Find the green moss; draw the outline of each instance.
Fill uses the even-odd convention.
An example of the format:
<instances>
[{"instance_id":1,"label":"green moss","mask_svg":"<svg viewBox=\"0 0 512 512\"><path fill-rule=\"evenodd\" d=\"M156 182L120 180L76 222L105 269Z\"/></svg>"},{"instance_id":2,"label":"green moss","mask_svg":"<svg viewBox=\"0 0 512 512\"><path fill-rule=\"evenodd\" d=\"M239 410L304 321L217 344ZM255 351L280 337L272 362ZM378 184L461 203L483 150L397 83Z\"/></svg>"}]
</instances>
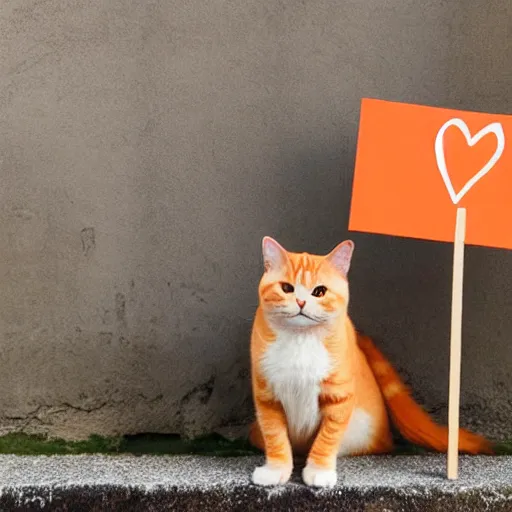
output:
<instances>
[{"instance_id":1,"label":"green moss","mask_svg":"<svg viewBox=\"0 0 512 512\"><path fill-rule=\"evenodd\" d=\"M254 455L259 452L248 443L246 439L229 440L218 434L214 434L190 440L183 439L175 435L166 435L144 434L135 436L126 436L123 440L120 448L122 452L134 454L185 454L208 455L229 457L234 456Z\"/></svg>"},{"instance_id":2,"label":"green moss","mask_svg":"<svg viewBox=\"0 0 512 512\"><path fill-rule=\"evenodd\" d=\"M66 441L62 439L19 433L14 433L0 437L0 453L5 454L31 455L70 454L89 454L93 453L108 454L119 454L126 453L138 455L147 454L169 454L173 455L182 454L198 454L222 456L230 456L251 455L258 452L244 439L230 441L219 435L211 435L191 440L185 440L176 435L169 435L147 434L133 436L111 437L92 436L88 439L83 441Z\"/></svg>"},{"instance_id":3,"label":"green moss","mask_svg":"<svg viewBox=\"0 0 512 512\"><path fill-rule=\"evenodd\" d=\"M32 455L69 454L92 453L114 453L118 451L123 438L109 438L93 435L88 440L80 441L66 441L62 439L54 438L47 438L43 436L23 434L24 433L13 433L0 437L0 453L5 454Z\"/></svg>"},{"instance_id":4,"label":"green moss","mask_svg":"<svg viewBox=\"0 0 512 512\"><path fill-rule=\"evenodd\" d=\"M142 455L146 454L163 455L171 455L188 454L218 456L224 457L253 455L261 452L251 446L246 439L229 440L220 435L214 434L190 440L184 439L177 435L153 434L144 434L132 436L116 437L103 437L94 435L83 441L66 441L62 439L17 433L0 436L0 453L5 454L30 455L77 454L125 454ZM429 452L424 449L399 439L396 444L395 455L421 455ZM496 455L512 455L512 440L495 444Z\"/></svg>"},{"instance_id":5,"label":"green moss","mask_svg":"<svg viewBox=\"0 0 512 512\"><path fill-rule=\"evenodd\" d=\"M494 445L494 450L496 455L512 455L512 440L508 440L508 441L499 442Z\"/></svg>"}]
</instances>

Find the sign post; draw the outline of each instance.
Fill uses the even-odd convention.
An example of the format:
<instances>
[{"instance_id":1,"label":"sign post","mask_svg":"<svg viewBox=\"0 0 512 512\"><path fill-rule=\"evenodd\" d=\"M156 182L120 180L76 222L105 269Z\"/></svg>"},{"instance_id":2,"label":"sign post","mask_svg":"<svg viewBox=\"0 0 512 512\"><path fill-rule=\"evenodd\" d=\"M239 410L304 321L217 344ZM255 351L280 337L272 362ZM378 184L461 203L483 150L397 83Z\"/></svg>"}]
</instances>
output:
<instances>
[{"instance_id":1,"label":"sign post","mask_svg":"<svg viewBox=\"0 0 512 512\"><path fill-rule=\"evenodd\" d=\"M448 433L447 474L449 479L458 479L458 455L459 421L460 385L461 363L461 340L463 296L463 275L466 220L466 211L463 207L457 209L454 245L451 317L449 396Z\"/></svg>"},{"instance_id":2,"label":"sign post","mask_svg":"<svg viewBox=\"0 0 512 512\"><path fill-rule=\"evenodd\" d=\"M512 202L509 198L512 187L512 149L505 145L506 137L512 138L512 116L459 111L363 98L362 104L349 226L349 230L454 243L451 316L447 473L449 480L458 478L459 413L460 393L464 250L466 244L508 249L512 249L512 231L509 226L512 215ZM466 211L470 213L470 221L466 227Z\"/></svg>"}]
</instances>

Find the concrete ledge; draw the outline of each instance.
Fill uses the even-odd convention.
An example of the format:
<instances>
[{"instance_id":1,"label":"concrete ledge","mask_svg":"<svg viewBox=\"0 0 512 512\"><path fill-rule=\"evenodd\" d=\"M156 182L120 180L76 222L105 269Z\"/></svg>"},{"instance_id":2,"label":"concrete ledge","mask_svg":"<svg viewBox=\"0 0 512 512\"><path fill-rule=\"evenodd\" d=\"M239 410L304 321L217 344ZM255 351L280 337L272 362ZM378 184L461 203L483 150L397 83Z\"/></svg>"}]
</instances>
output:
<instances>
[{"instance_id":1,"label":"concrete ledge","mask_svg":"<svg viewBox=\"0 0 512 512\"><path fill-rule=\"evenodd\" d=\"M459 481L449 482L444 478L445 458L440 456L371 457L347 459L340 464L338 486L331 490L313 490L300 483L300 466L291 482L282 488L265 489L250 484L250 476L254 467L262 462L262 457L219 458L194 456L79 456L27 457L0 455L0 510L69 510L73 511L128 510L224 511L271 511L275 510L312 511L443 511L512 511L512 457L462 457Z\"/></svg>"}]
</instances>

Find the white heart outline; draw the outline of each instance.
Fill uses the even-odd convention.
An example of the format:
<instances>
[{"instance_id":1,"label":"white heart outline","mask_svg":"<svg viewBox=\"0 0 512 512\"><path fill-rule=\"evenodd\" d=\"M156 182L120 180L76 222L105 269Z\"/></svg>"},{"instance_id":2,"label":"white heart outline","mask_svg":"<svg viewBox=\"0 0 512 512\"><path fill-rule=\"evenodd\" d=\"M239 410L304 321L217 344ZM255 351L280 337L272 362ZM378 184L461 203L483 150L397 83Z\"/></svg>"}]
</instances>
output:
<instances>
[{"instance_id":1,"label":"white heart outline","mask_svg":"<svg viewBox=\"0 0 512 512\"><path fill-rule=\"evenodd\" d=\"M479 131L475 136L471 137L469 129L465 122L458 118L453 118L446 122L440 129L437 134L435 142L435 149L437 165L453 204L457 204L468 191L484 176L490 171L502 155L505 145L505 138L502 125L498 122L491 123ZM456 126L462 132L465 137L467 143L471 148L485 136L493 132L497 139L497 147L494 154L484 167L471 178L457 194L456 194L447 171L443 144L445 131L452 126Z\"/></svg>"}]
</instances>

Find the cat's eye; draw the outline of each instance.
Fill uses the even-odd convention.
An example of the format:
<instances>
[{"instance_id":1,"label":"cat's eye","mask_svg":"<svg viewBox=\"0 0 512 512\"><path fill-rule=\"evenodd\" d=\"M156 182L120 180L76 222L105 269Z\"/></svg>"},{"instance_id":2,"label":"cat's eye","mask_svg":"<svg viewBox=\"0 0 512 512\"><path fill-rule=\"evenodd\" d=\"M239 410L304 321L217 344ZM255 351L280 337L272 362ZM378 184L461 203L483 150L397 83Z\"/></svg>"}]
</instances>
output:
<instances>
[{"instance_id":1,"label":"cat's eye","mask_svg":"<svg viewBox=\"0 0 512 512\"><path fill-rule=\"evenodd\" d=\"M281 283L282 290L286 293L291 293L294 291L294 287L291 284L287 283Z\"/></svg>"},{"instance_id":2,"label":"cat's eye","mask_svg":"<svg viewBox=\"0 0 512 512\"><path fill-rule=\"evenodd\" d=\"M328 289L324 286L318 286L313 290L312 295L315 297L319 298L324 296L327 290Z\"/></svg>"}]
</instances>

